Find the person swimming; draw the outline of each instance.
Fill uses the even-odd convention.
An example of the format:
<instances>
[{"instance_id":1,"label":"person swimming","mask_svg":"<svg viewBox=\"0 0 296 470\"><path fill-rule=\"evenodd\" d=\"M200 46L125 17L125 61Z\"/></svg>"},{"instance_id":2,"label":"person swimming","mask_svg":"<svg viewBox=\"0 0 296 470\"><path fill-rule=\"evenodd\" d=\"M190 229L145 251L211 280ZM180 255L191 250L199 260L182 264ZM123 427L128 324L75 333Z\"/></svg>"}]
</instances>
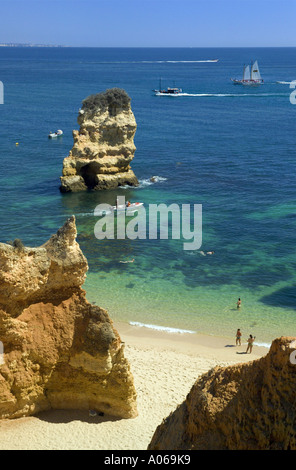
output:
<instances>
[{"instance_id":1,"label":"person swimming","mask_svg":"<svg viewBox=\"0 0 296 470\"><path fill-rule=\"evenodd\" d=\"M118 261L121 263L131 263L135 261L133 258L132 260L122 261Z\"/></svg>"},{"instance_id":2,"label":"person swimming","mask_svg":"<svg viewBox=\"0 0 296 470\"><path fill-rule=\"evenodd\" d=\"M210 255L212 255L216 252L212 251L209 251L205 253L204 251L199 251L199 253L203 256Z\"/></svg>"}]
</instances>

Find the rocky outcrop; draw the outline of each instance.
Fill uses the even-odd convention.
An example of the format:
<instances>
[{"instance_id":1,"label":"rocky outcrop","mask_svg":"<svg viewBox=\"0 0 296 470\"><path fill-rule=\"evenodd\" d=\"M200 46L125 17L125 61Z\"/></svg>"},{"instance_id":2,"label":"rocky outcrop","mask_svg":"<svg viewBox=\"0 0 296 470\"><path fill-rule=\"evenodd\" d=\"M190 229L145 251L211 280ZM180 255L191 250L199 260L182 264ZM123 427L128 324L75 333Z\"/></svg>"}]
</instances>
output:
<instances>
[{"instance_id":1,"label":"rocky outcrop","mask_svg":"<svg viewBox=\"0 0 296 470\"><path fill-rule=\"evenodd\" d=\"M71 217L44 246L33 248L24 247L20 241L16 241L11 245L0 243L0 338L4 347L4 363L0 364L0 418L13 418L35 414L41 411L51 409L91 409L118 417L128 418L137 416L135 387L129 365L124 356L124 346L106 311L89 303L82 288L88 267L87 261L76 241L75 217Z\"/></svg>"},{"instance_id":2,"label":"rocky outcrop","mask_svg":"<svg viewBox=\"0 0 296 470\"><path fill-rule=\"evenodd\" d=\"M275 450L296 449L296 366L290 356L296 348L295 338L287 337L282 337L273 341L269 353L263 358L247 363L230 366L225 368L217 367L202 376L196 381L186 399L157 429L148 448L150 450L248 450Z\"/></svg>"},{"instance_id":3,"label":"rocky outcrop","mask_svg":"<svg viewBox=\"0 0 296 470\"><path fill-rule=\"evenodd\" d=\"M78 116L79 131L73 130L74 144L69 156L64 159L60 190L64 192L70 192L83 191L89 189L97 190L112 189L125 185L138 186L138 180L130 167L136 148L134 144L134 137L137 127L134 115L131 109L130 98L124 90L114 88L101 93L90 96L84 100Z\"/></svg>"}]
</instances>

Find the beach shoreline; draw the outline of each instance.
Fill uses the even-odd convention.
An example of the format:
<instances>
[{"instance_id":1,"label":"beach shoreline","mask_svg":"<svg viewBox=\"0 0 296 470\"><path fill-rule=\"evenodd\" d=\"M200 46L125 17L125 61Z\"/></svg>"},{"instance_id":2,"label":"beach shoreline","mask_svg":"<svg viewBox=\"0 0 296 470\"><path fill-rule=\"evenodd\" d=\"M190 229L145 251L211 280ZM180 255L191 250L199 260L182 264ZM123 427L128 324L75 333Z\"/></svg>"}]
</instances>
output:
<instances>
[{"instance_id":1,"label":"beach shoreline","mask_svg":"<svg viewBox=\"0 0 296 470\"><path fill-rule=\"evenodd\" d=\"M130 323L118 322L114 321L114 326L119 333L123 342L140 348L154 347L160 349L173 351L192 356L197 355L212 359L221 361L240 362L245 362L259 358L267 354L269 347L262 346L254 343L252 353L246 354L248 336L242 336L242 342L241 346L236 346L235 341L235 333L232 339L216 335L210 335L197 333L173 332L151 328L143 326L131 325Z\"/></svg>"},{"instance_id":2,"label":"beach shoreline","mask_svg":"<svg viewBox=\"0 0 296 470\"><path fill-rule=\"evenodd\" d=\"M156 428L186 397L197 378L216 366L223 366L255 360L267 354L268 348L254 345L252 354L245 354L246 346L243 341L241 346L235 346L235 337L232 342L222 337L185 333L169 333L123 323L114 322L114 326L117 330L124 344L125 356L129 362L137 393L138 417L131 419L119 419L109 416L90 416L88 411L68 410L54 410L43 412L36 416L0 421L0 431L1 435L0 450L71 450L75 449L88 450L146 450Z\"/></svg>"}]
</instances>

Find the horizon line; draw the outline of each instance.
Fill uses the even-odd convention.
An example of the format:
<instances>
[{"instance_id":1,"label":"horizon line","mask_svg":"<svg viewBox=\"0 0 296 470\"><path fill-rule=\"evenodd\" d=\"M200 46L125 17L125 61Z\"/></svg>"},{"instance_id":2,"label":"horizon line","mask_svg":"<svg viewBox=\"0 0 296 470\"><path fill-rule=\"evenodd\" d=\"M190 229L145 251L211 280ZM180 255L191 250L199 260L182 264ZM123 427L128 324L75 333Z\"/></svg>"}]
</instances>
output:
<instances>
[{"instance_id":1,"label":"horizon line","mask_svg":"<svg viewBox=\"0 0 296 470\"><path fill-rule=\"evenodd\" d=\"M295 46L85 46L63 45L50 44L26 43L4 43L0 43L0 47L13 48L61 48L110 48L123 49L149 49L153 48L158 49L211 49L228 49L257 48L296 48L296 44Z\"/></svg>"}]
</instances>

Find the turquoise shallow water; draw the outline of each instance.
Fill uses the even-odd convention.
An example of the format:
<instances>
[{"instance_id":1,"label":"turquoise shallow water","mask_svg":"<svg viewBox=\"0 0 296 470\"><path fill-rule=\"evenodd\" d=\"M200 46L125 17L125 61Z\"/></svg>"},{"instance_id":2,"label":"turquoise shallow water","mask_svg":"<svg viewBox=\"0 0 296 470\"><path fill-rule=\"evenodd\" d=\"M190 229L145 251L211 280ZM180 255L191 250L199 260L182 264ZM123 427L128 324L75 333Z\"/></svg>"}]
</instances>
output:
<instances>
[{"instance_id":1,"label":"turquoise shallow water","mask_svg":"<svg viewBox=\"0 0 296 470\"><path fill-rule=\"evenodd\" d=\"M296 78L296 49L8 49L0 50L0 77L5 89L5 104L0 106L1 131L0 148L1 242L20 237L28 245L42 244L72 213L76 216L79 242L89 262L89 271L85 286L89 299L108 309L113 320L169 327L231 337L239 327L245 335L255 334L259 343L269 343L274 337L287 334L295 336L295 241L296 213L295 170L295 106L290 104L290 86L276 81L290 82ZM72 130L78 128L76 120L81 101L89 94L102 91L113 86L124 88L129 94L138 126L135 139L137 150L132 167L141 183L139 188L98 193L60 194L59 185L63 159L72 147ZM203 204L202 251L215 250L214 256L203 256L197 251L184 251L182 240L97 240L94 235L95 218L93 212L98 203L115 204L117 195L124 195L128 200L144 202L146 209L151 203ZM251 89L232 85L230 77L241 76L242 65L257 58L265 82L263 86ZM173 97L155 97L151 90L157 87L160 76L164 86L181 85L187 96ZM62 128L65 135L58 141L47 140L48 131ZM149 179L153 174L162 178L152 185ZM242 309L236 310L237 297L242 297ZM219 58L218 64L198 61ZM135 263L124 264L119 262L133 258Z\"/></svg>"}]
</instances>

